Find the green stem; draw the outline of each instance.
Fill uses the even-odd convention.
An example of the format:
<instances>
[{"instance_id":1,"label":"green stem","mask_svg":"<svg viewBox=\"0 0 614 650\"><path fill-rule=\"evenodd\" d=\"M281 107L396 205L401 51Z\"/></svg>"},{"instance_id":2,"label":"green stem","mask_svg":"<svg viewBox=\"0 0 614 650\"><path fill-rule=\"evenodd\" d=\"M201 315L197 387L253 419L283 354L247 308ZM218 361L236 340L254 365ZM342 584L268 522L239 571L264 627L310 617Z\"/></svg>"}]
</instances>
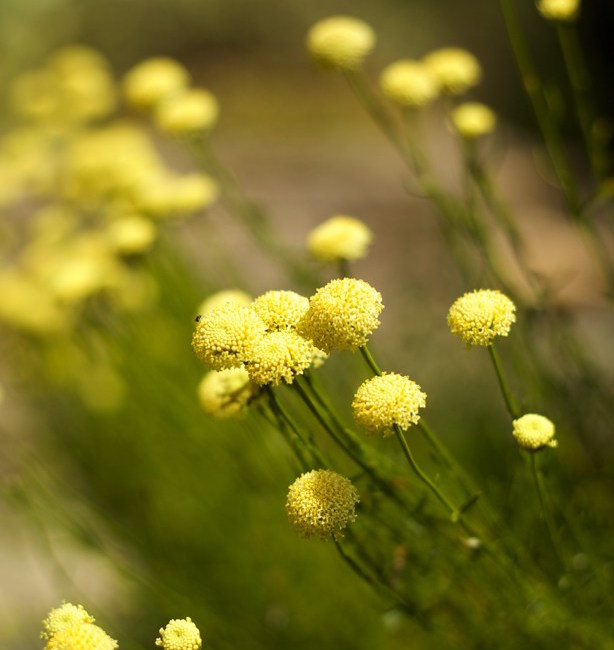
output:
<instances>
[{"instance_id":1,"label":"green stem","mask_svg":"<svg viewBox=\"0 0 614 650\"><path fill-rule=\"evenodd\" d=\"M366 344L358 348L363 358L366 362L370 370L377 376L381 376L382 372L369 350L367 344Z\"/></svg>"},{"instance_id":2,"label":"green stem","mask_svg":"<svg viewBox=\"0 0 614 650\"><path fill-rule=\"evenodd\" d=\"M519 418L521 414L515 398L508 385L505 376L501 361L495 347L494 343L487 346L488 352L494 366L499 385L508 411L513 419Z\"/></svg>"}]
</instances>

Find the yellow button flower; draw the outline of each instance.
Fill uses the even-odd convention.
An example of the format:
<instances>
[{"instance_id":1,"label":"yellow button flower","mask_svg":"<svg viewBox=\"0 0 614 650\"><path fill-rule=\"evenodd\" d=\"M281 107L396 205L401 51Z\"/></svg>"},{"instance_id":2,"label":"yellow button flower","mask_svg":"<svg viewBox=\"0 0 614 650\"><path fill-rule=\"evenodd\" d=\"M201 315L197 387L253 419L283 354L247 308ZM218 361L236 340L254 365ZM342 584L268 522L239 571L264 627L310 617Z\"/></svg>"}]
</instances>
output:
<instances>
[{"instance_id":1,"label":"yellow button flower","mask_svg":"<svg viewBox=\"0 0 614 650\"><path fill-rule=\"evenodd\" d=\"M216 98L210 93L202 89L193 88L177 92L158 104L154 116L154 121L160 130L171 135L188 135L206 131L212 128L218 119L219 107Z\"/></svg>"},{"instance_id":2,"label":"yellow button flower","mask_svg":"<svg viewBox=\"0 0 614 650\"><path fill-rule=\"evenodd\" d=\"M198 386L197 393L200 405L205 413L222 418L230 417L240 414L245 408L250 400L257 392L256 386L251 382L248 372L243 368L231 368L219 371L211 371L204 376Z\"/></svg>"},{"instance_id":3,"label":"yellow button flower","mask_svg":"<svg viewBox=\"0 0 614 650\"><path fill-rule=\"evenodd\" d=\"M156 57L141 62L128 71L123 80L123 90L128 103L138 108L149 109L159 102L187 86L189 82L189 75L186 69L178 62L173 59L164 57Z\"/></svg>"},{"instance_id":4,"label":"yellow button flower","mask_svg":"<svg viewBox=\"0 0 614 650\"><path fill-rule=\"evenodd\" d=\"M55 635L50 638L44 650L115 650L118 646L117 642L113 639L101 628L91 623L81 623L64 629L60 631Z\"/></svg>"},{"instance_id":5,"label":"yellow button flower","mask_svg":"<svg viewBox=\"0 0 614 650\"><path fill-rule=\"evenodd\" d=\"M394 373L386 373L366 381L360 386L355 395L352 404L353 414L356 422L371 434L380 434L386 437L394 434L393 425L397 425L403 430L407 429L411 424L417 424L420 418L418 411L426 406L426 394L422 392L420 386L407 377Z\"/></svg>"},{"instance_id":6,"label":"yellow button flower","mask_svg":"<svg viewBox=\"0 0 614 650\"><path fill-rule=\"evenodd\" d=\"M461 48L449 47L436 50L425 56L423 62L445 92L454 95L459 95L464 93L470 88L478 84L483 74L478 59L471 53Z\"/></svg>"},{"instance_id":7,"label":"yellow button flower","mask_svg":"<svg viewBox=\"0 0 614 650\"><path fill-rule=\"evenodd\" d=\"M487 106L478 102L468 102L460 105L453 110L451 114L451 119L454 129L464 138L471 140L487 134L493 131L496 125L496 114Z\"/></svg>"},{"instance_id":8,"label":"yellow button flower","mask_svg":"<svg viewBox=\"0 0 614 650\"><path fill-rule=\"evenodd\" d=\"M156 645L160 647L164 650L200 650L202 644L202 640L198 628L192 621L190 617L183 619L172 619L165 627L159 630L160 637L156 639Z\"/></svg>"},{"instance_id":9,"label":"yellow button flower","mask_svg":"<svg viewBox=\"0 0 614 650\"><path fill-rule=\"evenodd\" d=\"M312 230L307 239L307 246L310 253L316 258L325 262L330 262L340 260L353 260L365 257L368 247L371 242L373 235L368 226L358 219L345 215L336 215L328 219Z\"/></svg>"},{"instance_id":10,"label":"yellow button flower","mask_svg":"<svg viewBox=\"0 0 614 650\"><path fill-rule=\"evenodd\" d=\"M229 289L225 290L219 291L211 295L202 302L199 307L197 313L201 315L204 315L228 303L232 303L243 306L249 306L252 302L252 297L245 292L239 289Z\"/></svg>"},{"instance_id":11,"label":"yellow button flower","mask_svg":"<svg viewBox=\"0 0 614 650\"><path fill-rule=\"evenodd\" d=\"M296 327L309 308L309 299L293 291L269 291L254 300L252 307L265 323L269 331L282 330Z\"/></svg>"},{"instance_id":12,"label":"yellow button flower","mask_svg":"<svg viewBox=\"0 0 614 650\"><path fill-rule=\"evenodd\" d=\"M349 16L334 16L319 21L312 26L307 35L307 48L311 55L324 66L344 70L355 70L360 67L364 59L375 45L376 38L373 30L365 21Z\"/></svg>"},{"instance_id":13,"label":"yellow button flower","mask_svg":"<svg viewBox=\"0 0 614 650\"><path fill-rule=\"evenodd\" d=\"M300 476L289 488L286 504L286 510L289 522L296 532L305 537L317 537L324 541L332 536L336 541L342 537L344 528L356 519L355 506L359 501L359 495L357 490L350 480L330 470L313 470Z\"/></svg>"},{"instance_id":14,"label":"yellow button flower","mask_svg":"<svg viewBox=\"0 0 614 650\"><path fill-rule=\"evenodd\" d=\"M515 314L516 308L513 302L504 294L497 290L477 290L465 294L454 302L449 311L447 319L450 331L460 337L466 344L468 348L477 345L487 346L491 344L495 336L507 336L516 319Z\"/></svg>"},{"instance_id":15,"label":"yellow button flower","mask_svg":"<svg viewBox=\"0 0 614 650\"><path fill-rule=\"evenodd\" d=\"M49 639L65 629L76 626L83 623L94 623L95 619L80 604L76 605L64 602L60 607L51 609L46 619L43 620L43 631L40 633L42 638Z\"/></svg>"},{"instance_id":16,"label":"yellow button flower","mask_svg":"<svg viewBox=\"0 0 614 650\"><path fill-rule=\"evenodd\" d=\"M536 451L546 446L553 447L558 446L558 442L554 439L555 433L555 426L552 421L542 415L529 413L513 421L513 436L520 447L528 451Z\"/></svg>"},{"instance_id":17,"label":"yellow button flower","mask_svg":"<svg viewBox=\"0 0 614 650\"><path fill-rule=\"evenodd\" d=\"M537 8L544 18L549 20L570 21L574 20L578 16L580 5L580 0L538 0L537 4Z\"/></svg>"},{"instance_id":18,"label":"yellow button flower","mask_svg":"<svg viewBox=\"0 0 614 650\"><path fill-rule=\"evenodd\" d=\"M427 66L417 60L403 59L389 65L382 72L380 78L380 87L383 94L392 101L402 106L413 107L421 107L436 99L439 93L439 85L436 79Z\"/></svg>"}]
</instances>

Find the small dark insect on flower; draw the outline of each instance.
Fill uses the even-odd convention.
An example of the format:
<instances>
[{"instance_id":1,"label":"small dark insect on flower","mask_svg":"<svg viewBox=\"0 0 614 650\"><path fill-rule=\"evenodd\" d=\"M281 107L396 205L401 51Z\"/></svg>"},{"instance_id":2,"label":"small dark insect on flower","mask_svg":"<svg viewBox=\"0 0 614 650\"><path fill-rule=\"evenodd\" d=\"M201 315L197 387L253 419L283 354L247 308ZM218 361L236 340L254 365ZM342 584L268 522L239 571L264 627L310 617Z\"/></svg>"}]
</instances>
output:
<instances>
[{"instance_id":1,"label":"small dark insect on flower","mask_svg":"<svg viewBox=\"0 0 614 650\"><path fill-rule=\"evenodd\" d=\"M202 316L203 315L199 314L195 317L194 321L198 323L201 320Z\"/></svg>"}]
</instances>

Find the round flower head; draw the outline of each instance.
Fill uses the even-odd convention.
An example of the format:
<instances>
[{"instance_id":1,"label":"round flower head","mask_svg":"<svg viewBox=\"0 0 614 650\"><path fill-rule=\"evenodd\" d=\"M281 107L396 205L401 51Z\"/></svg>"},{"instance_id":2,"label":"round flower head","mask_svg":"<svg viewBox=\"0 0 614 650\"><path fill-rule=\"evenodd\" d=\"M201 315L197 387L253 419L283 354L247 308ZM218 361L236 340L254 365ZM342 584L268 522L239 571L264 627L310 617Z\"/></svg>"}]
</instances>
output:
<instances>
[{"instance_id":1,"label":"round flower head","mask_svg":"<svg viewBox=\"0 0 614 650\"><path fill-rule=\"evenodd\" d=\"M468 102L460 105L453 110L451 114L452 125L457 132L464 138L471 140L487 134L494 130L496 123L496 114L486 105L476 102Z\"/></svg>"},{"instance_id":2,"label":"round flower head","mask_svg":"<svg viewBox=\"0 0 614 650\"><path fill-rule=\"evenodd\" d=\"M313 470L300 476L289 488L286 504L286 510L289 522L294 529L301 535L305 537L315 536L323 540L331 536L337 540L343 536L343 529L356 518L355 506L359 501L359 495L357 490L350 480L330 470Z\"/></svg>"},{"instance_id":3,"label":"round flower head","mask_svg":"<svg viewBox=\"0 0 614 650\"><path fill-rule=\"evenodd\" d=\"M344 215L337 215L328 219L312 230L308 237L307 246L310 253L316 258L325 262L340 260L355 260L366 256L367 248L373 237L371 230L361 221L353 217Z\"/></svg>"},{"instance_id":4,"label":"round flower head","mask_svg":"<svg viewBox=\"0 0 614 650\"><path fill-rule=\"evenodd\" d=\"M413 107L418 107L426 105L437 97L439 93L439 86L437 81L430 71L423 63L408 59L403 59L389 65L382 72L380 78L380 87L383 94L392 101L402 106Z\"/></svg>"},{"instance_id":5,"label":"round flower head","mask_svg":"<svg viewBox=\"0 0 614 650\"><path fill-rule=\"evenodd\" d=\"M312 343L291 330L280 330L269 333L255 341L246 352L246 367L252 381L259 385L279 385L282 381L289 384L293 382L295 377L311 366L314 356L314 347Z\"/></svg>"},{"instance_id":6,"label":"round flower head","mask_svg":"<svg viewBox=\"0 0 614 650\"><path fill-rule=\"evenodd\" d=\"M579 12L580 4L580 0L538 0L537 4L537 8L544 18L550 20L571 21L575 20Z\"/></svg>"},{"instance_id":7,"label":"round flower head","mask_svg":"<svg viewBox=\"0 0 614 650\"><path fill-rule=\"evenodd\" d=\"M128 71L123 80L123 90L128 103L136 107L147 109L152 107L165 98L186 87L189 81L189 75L186 69L178 62L170 58L158 57L145 60Z\"/></svg>"},{"instance_id":8,"label":"round flower head","mask_svg":"<svg viewBox=\"0 0 614 650\"><path fill-rule=\"evenodd\" d=\"M209 130L217 120L219 108L216 98L210 93L201 89L188 89L179 91L158 104L154 115L155 123L161 131L173 135L189 135Z\"/></svg>"},{"instance_id":9,"label":"round flower head","mask_svg":"<svg viewBox=\"0 0 614 650\"><path fill-rule=\"evenodd\" d=\"M91 623L81 623L64 629L60 631L55 635L50 638L44 650L115 650L118 646L117 642L113 639L101 628Z\"/></svg>"},{"instance_id":10,"label":"round flower head","mask_svg":"<svg viewBox=\"0 0 614 650\"><path fill-rule=\"evenodd\" d=\"M554 438L555 434L555 425L547 418L538 414L526 414L521 417L513 421L513 436L520 447L529 451L536 451L546 446L555 447L559 444Z\"/></svg>"},{"instance_id":11,"label":"round flower head","mask_svg":"<svg viewBox=\"0 0 614 650\"><path fill-rule=\"evenodd\" d=\"M252 297L244 291L237 289L221 290L213 294L203 301L198 308L198 313L204 315L228 303L244 306L249 306L252 302Z\"/></svg>"},{"instance_id":12,"label":"round flower head","mask_svg":"<svg viewBox=\"0 0 614 650\"><path fill-rule=\"evenodd\" d=\"M378 317L383 308L381 294L366 282L352 278L334 279L319 290L310 298L309 309L299 324L298 329L300 334L312 340L315 346L328 354L334 349L341 350L347 348L354 350L366 344L370 335L380 324Z\"/></svg>"},{"instance_id":13,"label":"round flower head","mask_svg":"<svg viewBox=\"0 0 614 650\"><path fill-rule=\"evenodd\" d=\"M82 606L64 602L60 607L51 609L46 619L43 620L43 629L41 633L42 638L49 639L65 629L85 623L94 623L95 619Z\"/></svg>"},{"instance_id":14,"label":"round flower head","mask_svg":"<svg viewBox=\"0 0 614 650\"><path fill-rule=\"evenodd\" d=\"M310 29L307 35L307 47L311 55L324 66L344 70L355 70L360 67L364 59L375 45L376 38L373 30L365 21L349 16L334 16L322 20L314 24Z\"/></svg>"},{"instance_id":15,"label":"round flower head","mask_svg":"<svg viewBox=\"0 0 614 650\"><path fill-rule=\"evenodd\" d=\"M309 307L309 300L305 297L292 291L269 291L254 300L252 307L265 323L269 331L282 330L295 328L307 311Z\"/></svg>"},{"instance_id":16,"label":"round flower head","mask_svg":"<svg viewBox=\"0 0 614 650\"><path fill-rule=\"evenodd\" d=\"M450 47L436 50L424 57L424 63L444 91L453 95L460 95L479 83L482 73L481 67L476 57L469 52L461 48Z\"/></svg>"},{"instance_id":17,"label":"round flower head","mask_svg":"<svg viewBox=\"0 0 614 650\"><path fill-rule=\"evenodd\" d=\"M199 384L197 391L199 402L204 412L210 415L224 418L236 415L243 411L251 397L255 395L256 388L250 379L248 372L243 368L231 368L219 371L211 371L205 375Z\"/></svg>"},{"instance_id":18,"label":"round flower head","mask_svg":"<svg viewBox=\"0 0 614 650\"><path fill-rule=\"evenodd\" d=\"M201 650L202 642L199 630L189 617L182 619L172 619L165 627L159 630L160 637L156 639L156 645L166 650Z\"/></svg>"},{"instance_id":19,"label":"round flower head","mask_svg":"<svg viewBox=\"0 0 614 650\"><path fill-rule=\"evenodd\" d=\"M216 200L219 193L218 184L214 179L203 173L195 172L180 176L159 177L144 185L137 199L137 206L146 213L157 218L192 214L206 208Z\"/></svg>"},{"instance_id":20,"label":"round flower head","mask_svg":"<svg viewBox=\"0 0 614 650\"><path fill-rule=\"evenodd\" d=\"M497 290L482 290L466 293L455 301L448 312L447 320L451 332L459 336L469 347L477 345L487 346L491 344L495 336L508 336L512 324L515 322L515 305L506 295Z\"/></svg>"},{"instance_id":21,"label":"round flower head","mask_svg":"<svg viewBox=\"0 0 614 650\"><path fill-rule=\"evenodd\" d=\"M192 339L192 347L196 355L201 362L216 370L222 370L227 368L240 367L245 359L246 351L256 340L265 335L266 327L262 320L251 308L229 303L204 315L198 320Z\"/></svg>"},{"instance_id":22,"label":"round flower head","mask_svg":"<svg viewBox=\"0 0 614 650\"><path fill-rule=\"evenodd\" d=\"M157 228L150 220L137 214L133 214L120 217L111 222L107 227L106 232L113 250L118 253L127 255L143 253L150 249L157 235Z\"/></svg>"},{"instance_id":23,"label":"round flower head","mask_svg":"<svg viewBox=\"0 0 614 650\"><path fill-rule=\"evenodd\" d=\"M372 434L381 434L385 437L392 435L394 431L393 425L397 425L403 430L407 429L411 424L417 424L420 417L417 410L426 406L426 394L421 391L420 386L408 378L394 373L385 373L366 381L360 386L355 395L352 404L353 414L357 423Z\"/></svg>"}]
</instances>

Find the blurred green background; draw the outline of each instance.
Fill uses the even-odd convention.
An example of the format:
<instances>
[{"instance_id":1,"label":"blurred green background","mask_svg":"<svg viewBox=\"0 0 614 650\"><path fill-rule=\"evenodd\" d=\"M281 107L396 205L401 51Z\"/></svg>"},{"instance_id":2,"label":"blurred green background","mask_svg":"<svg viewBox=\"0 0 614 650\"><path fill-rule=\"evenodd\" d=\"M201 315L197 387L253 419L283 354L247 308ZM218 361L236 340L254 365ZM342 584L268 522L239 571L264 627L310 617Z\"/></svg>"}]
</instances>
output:
<instances>
[{"instance_id":1,"label":"blurred green background","mask_svg":"<svg viewBox=\"0 0 614 650\"><path fill-rule=\"evenodd\" d=\"M51 390L38 365L64 362L38 357L37 343L3 335L0 358L3 504L0 509L0 647L15 650L40 647L39 620L63 599L82 603L125 650L152 646L159 627L172 617L192 616L209 648L368 648L445 647L389 608L340 562L332 545L298 540L286 524L283 504L296 470L281 438L251 414L239 422L211 420L200 411L194 391L202 373L189 347L196 307L206 295L236 285L255 295L270 289L310 290L296 285L276 262L263 254L220 206L205 216L172 225L146 264L161 289L159 306L143 313L106 318L83 344L119 369L125 397L118 411L92 414L75 389ZM465 290L439 235L429 203L406 192L402 165L339 78L316 71L303 50L304 33L314 21L329 14L348 13L366 19L378 33L378 45L366 68L375 75L389 61L447 45L464 46L480 58L485 80L472 96L492 105L501 117L499 138L488 153L528 244L531 265L553 281L557 306L569 313L606 385L612 379L611 305L603 298L604 284L582 242L561 215L559 196L545 170L529 104L522 93L497 4L487 0L447 1L262 2L231 0L0 0L0 79L3 90L17 73L40 63L49 52L66 43L84 43L102 51L119 76L141 59L159 54L175 57L221 102L221 120L211 139L221 157L251 197L271 209L271 220L282 241L300 256L309 230L338 211L360 217L371 227L376 238L370 255L354 271L382 291L386 308L372 345L384 367L409 373L429 394L429 418L483 486L508 506L518 490L517 464L505 413L485 355L467 354L448 333L444 316L451 302ZM550 403L548 416L562 422L560 460L550 461L562 491L612 577L612 413L582 401L578 406ZM585 5L579 29L596 78L595 95L601 116L613 114L614 88L611 83L613 4L608 0ZM517 7L548 81L558 82L563 76L555 39L528 0ZM454 186L458 181L458 159L439 114L427 119L427 147L439 172ZM346 405L365 371L351 354L325 368L324 378ZM177 147L162 143L161 148L177 168L189 167L188 157ZM503 353L512 367L523 346L519 338ZM581 454L573 436L579 420L587 439ZM570 121L567 132L573 150L578 135ZM592 390L589 380L577 390L582 399ZM331 276L328 270L316 270L323 283ZM519 380L515 387L526 397L527 388ZM583 161L579 152L576 161L582 179Z\"/></svg>"}]
</instances>

